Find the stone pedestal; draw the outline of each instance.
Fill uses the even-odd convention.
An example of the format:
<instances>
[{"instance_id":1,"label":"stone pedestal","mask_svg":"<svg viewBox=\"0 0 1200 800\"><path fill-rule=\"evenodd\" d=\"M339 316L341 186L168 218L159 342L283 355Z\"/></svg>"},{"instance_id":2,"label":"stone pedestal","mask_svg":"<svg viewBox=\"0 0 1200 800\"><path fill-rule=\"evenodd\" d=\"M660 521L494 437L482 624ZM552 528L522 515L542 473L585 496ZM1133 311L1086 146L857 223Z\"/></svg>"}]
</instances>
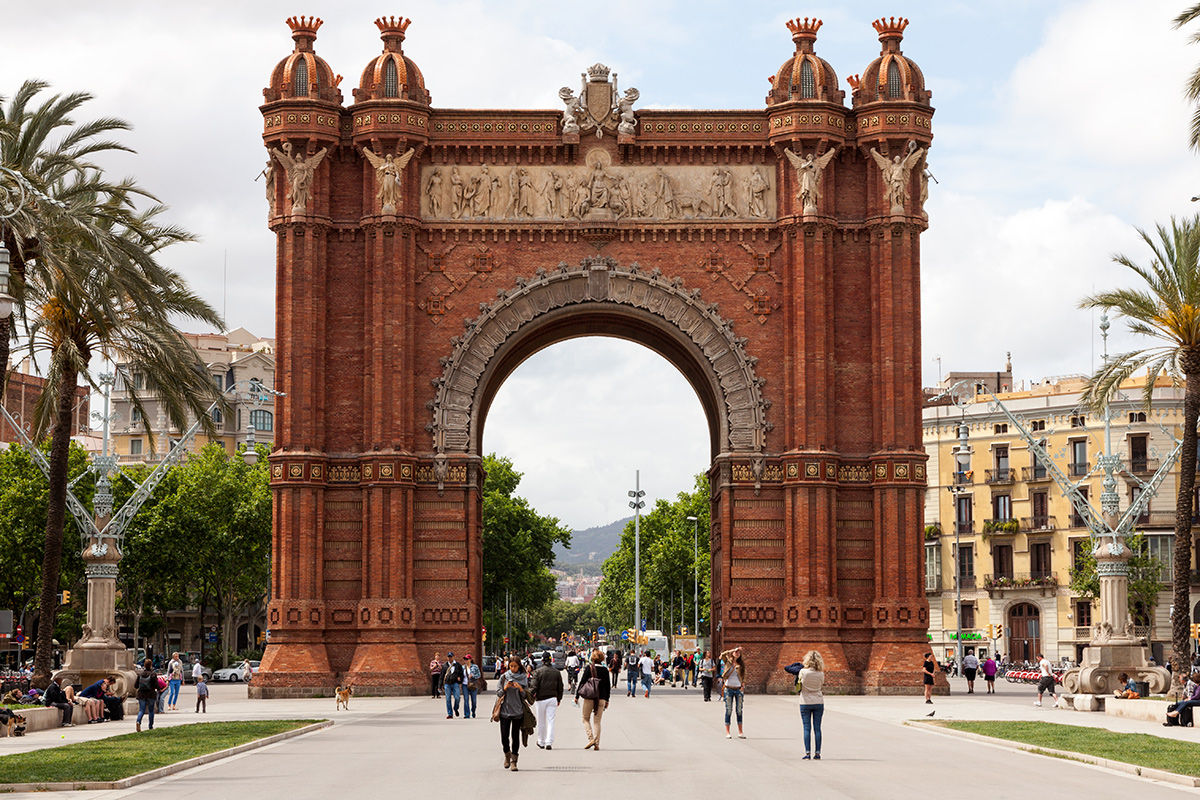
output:
<instances>
[{"instance_id":1,"label":"stone pedestal","mask_svg":"<svg viewBox=\"0 0 1200 800\"><path fill-rule=\"evenodd\" d=\"M87 622L83 628L83 635L66 655L63 667L57 674L63 676L64 682L88 685L106 676L117 677L117 682L111 691L118 696L133 694L135 681L134 654L118 639L115 621L116 580L121 554L115 542L110 540L103 543L93 539L82 552L88 582L87 595Z\"/></svg>"}]
</instances>

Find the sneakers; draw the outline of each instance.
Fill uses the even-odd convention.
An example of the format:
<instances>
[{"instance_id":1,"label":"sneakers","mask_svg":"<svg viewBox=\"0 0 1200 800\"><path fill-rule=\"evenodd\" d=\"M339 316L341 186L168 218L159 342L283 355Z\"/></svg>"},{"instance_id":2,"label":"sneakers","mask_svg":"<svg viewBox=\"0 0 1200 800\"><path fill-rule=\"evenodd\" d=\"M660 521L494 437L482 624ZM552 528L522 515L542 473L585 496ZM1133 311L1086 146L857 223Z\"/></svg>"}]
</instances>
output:
<instances>
[{"instance_id":1,"label":"sneakers","mask_svg":"<svg viewBox=\"0 0 1200 800\"><path fill-rule=\"evenodd\" d=\"M648 699L650 695L650 694L648 690L644 693L644 697Z\"/></svg>"},{"instance_id":2,"label":"sneakers","mask_svg":"<svg viewBox=\"0 0 1200 800\"><path fill-rule=\"evenodd\" d=\"M1034 702L1034 706L1040 707L1043 705L1041 701L1042 700L1037 700L1035 701Z\"/></svg>"},{"instance_id":3,"label":"sneakers","mask_svg":"<svg viewBox=\"0 0 1200 800\"><path fill-rule=\"evenodd\" d=\"M731 740L732 736L728 731L726 734L726 738Z\"/></svg>"},{"instance_id":4,"label":"sneakers","mask_svg":"<svg viewBox=\"0 0 1200 800\"><path fill-rule=\"evenodd\" d=\"M744 733L739 733L738 736L739 739L746 739L746 737Z\"/></svg>"},{"instance_id":5,"label":"sneakers","mask_svg":"<svg viewBox=\"0 0 1200 800\"><path fill-rule=\"evenodd\" d=\"M802 757L801 761L802 760L811 760L811 755L807 753Z\"/></svg>"},{"instance_id":6,"label":"sneakers","mask_svg":"<svg viewBox=\"0 0 1200 800\"><path fill-rule=\"evenodd\" d=\"M548 744L545 747L546 750L552 750L552 745Z\"/></svg>"},{"instance_id":7,"label":"sneakers","mask_svg":"<svg viewBox=\"0 0 1200 800\"><path fill-rule=\"evenodd\" d=\"M820 753L818 753L814 755L814 760L821 760L821 756Z\"/></svg>"}]
</instances>

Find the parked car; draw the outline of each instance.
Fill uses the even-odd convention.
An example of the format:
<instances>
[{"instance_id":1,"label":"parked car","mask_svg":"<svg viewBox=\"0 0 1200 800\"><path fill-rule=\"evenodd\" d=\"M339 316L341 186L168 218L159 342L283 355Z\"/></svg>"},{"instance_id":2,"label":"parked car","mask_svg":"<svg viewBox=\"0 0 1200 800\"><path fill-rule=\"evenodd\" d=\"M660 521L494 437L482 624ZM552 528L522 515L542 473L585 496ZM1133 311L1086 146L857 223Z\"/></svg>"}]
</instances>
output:
<instances>
[{"instance_id":1,"label":"parked car","mask_svg":"<svg viewBox=\"0 0 1200 800\"><path fill-rule=\"evenodd\" d=\"M496 662L498 657L494 655L484 655L482 658L481 669L485 676L486 677L495 673Z\"/></svg>"},{"instance_id":2,"label":"parked car","mask_svg":"<svg viewBox=\"0 0 1200 800\"><path fill-rule=\"evenodd\" d=\"M218 681L237 682L243 682L248 680L258 669L260 665L260 661L250 661L250 675L247 676L245 666L246 662L242 661L235 665L217 670L212 675L212 680Z\"/></svg>"},{"instance_id":3,"label":"parked car","mask_svg":"<svg viewBox=\"0 0 1200 800\"><path fill-rule=\"evenodd\" d=\"M192 654L181 654L181 658L183 662L184 684L191 684L195 682L192 671L193 671L195 661L192 657ZM202 666L202 672L206 681L212 682L213 677L213 672L208 666ZM197 660L199 655L197 652L195 656Z\"/></svg>"}]
</instances>

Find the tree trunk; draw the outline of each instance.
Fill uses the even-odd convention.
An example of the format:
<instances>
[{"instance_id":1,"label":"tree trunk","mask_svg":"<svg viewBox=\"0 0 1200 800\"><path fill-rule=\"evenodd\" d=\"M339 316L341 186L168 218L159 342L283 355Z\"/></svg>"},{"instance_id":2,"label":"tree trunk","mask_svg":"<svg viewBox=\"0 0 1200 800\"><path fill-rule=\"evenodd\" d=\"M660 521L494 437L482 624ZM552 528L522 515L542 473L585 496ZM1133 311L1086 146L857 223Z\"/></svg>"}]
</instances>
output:
<instances>
[{"instance_id":1,"label":"tree trunk","mask_svg":"<svg viewBox=\"0 0 1200 800\"><path fill-rule=\"evenodd\" d=\"M1172 663L1175 688L1182 689L1182 680L1190 672L1191 656L1190 624L1191 620L1190 593L1190 571L1192 552L1193 499L1197 464L1197 422L1200 415L1200 350L1186 352L1181 360L1185 379L1184 414L1176 514L1173 570Z\"/></svg>"},{"instance_id":2,"label":"tree trunk","mask_svg":"<svg viewBox=\"0 0 1200 800\"><path fill-rule=\"evenodd\" d=\"M52 433L49 461L47 521L45 531L40 604L42 618L39 625L32 683L36 688L44 688L49 684L51 674L54 625L58 606L58 589L62 557L69 467L69 447L71 439L77 372L64 365L58 377L59 392L57 416Z\"/></svg>"}]
</instances>

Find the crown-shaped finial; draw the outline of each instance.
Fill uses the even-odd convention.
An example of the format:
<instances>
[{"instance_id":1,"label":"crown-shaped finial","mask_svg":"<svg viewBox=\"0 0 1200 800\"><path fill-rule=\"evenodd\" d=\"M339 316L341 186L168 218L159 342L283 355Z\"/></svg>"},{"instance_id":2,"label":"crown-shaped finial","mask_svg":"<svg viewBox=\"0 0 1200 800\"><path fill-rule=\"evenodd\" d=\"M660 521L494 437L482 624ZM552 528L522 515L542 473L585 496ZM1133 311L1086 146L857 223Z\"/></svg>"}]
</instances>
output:
<instances>
[{"instance_id":1,"label":"crown-shaped finial","mask_svg":"<svg viewBox=\"0 0 1200 800\"><path fill-rule=\"evenodd\" d=\"M788 20L786 24L792 35L794 41L798 42L802 39L815 40L817 32L824 22L821 19L804 17Z\"/></svg>"},{"instance_id":2,"label":"crown-shaped finial","mask_svg":"<svg viewBox=\"0 0 1200 800\"><path fill-rule=\"evenodd\" d=\"M848 75L846 79L848 83L852 88L853 90L858 91L860 84L860 75L855 74L853 75Z\"/></svg>"},{"instance_id":3,"label":"crown-shaped finial","mask_svg":"<svg viewBox=\"0 0 1200 800\"><path fill-rule=\"evenodd\" d=\"M878 34L881 40L889 38L902 38L905 29L909 23L908 19L901 17L879 18L872 23Z\"/></svg>"},{"instance_id":4,"label":"crown-shaped finial","mask_svg":"<svg viewBox=\"0 0 1200 800\"><path fill-rule=\"evenodd\" d=\"M403 38L408 27L411 23L411 19L406 18L402 17L382 17L378 18L374 21L376 25L383 34L396 34Z\"/></svg>"},{"instance_id":5,"label":"crown-shaped finial","mask_svg":"<svg viewBox=\"0 0 1200 800\"><path fill-rule=\"evenodd\" d=\"M600 82L607 81L610 73L610 68L601 63L597 63L587 68L587 72L589 81Z\"/></svg>"},{"instance_id":6,"label":"crown-shaped finial","mask_svg":"<svg viewBox=\"0 0 1200 800\"><path fill-rule=\"evenodd\" d=\"M293 37L299 34L315 38L318 30L323 23L322 19L312 16L294 16L287 18L286 22L293 32Z\"/></svg>"}]
</instances>

